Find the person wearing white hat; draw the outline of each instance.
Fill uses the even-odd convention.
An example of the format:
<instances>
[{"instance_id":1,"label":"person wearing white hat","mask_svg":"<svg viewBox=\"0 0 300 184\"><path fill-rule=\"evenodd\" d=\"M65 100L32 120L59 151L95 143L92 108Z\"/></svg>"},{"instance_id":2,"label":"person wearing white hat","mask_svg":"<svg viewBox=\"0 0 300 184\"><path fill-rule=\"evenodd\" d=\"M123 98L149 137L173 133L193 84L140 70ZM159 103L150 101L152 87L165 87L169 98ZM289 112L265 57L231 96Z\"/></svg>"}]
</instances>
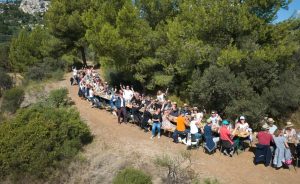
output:
<instances>
[{"instance_id":1,"label":"person wearing white hat","mask_svg":"<svg viewBox=\"0 0 300 184\"><path fill-rule=\"evenodd\" d=\"M271 135L272 133L272 136L277 129L277 126L273 123L276 122L272 119L274 118L269 118L268 117L267 122L269 126L269 131Z\"/></svg>"},{"instance_id":2,"label":"person wearing white hat","mask_svg":"<svg viewBox=\"0 0 300 184\"><path fill-rule=\"evenodd\" d=\"M271 147L270 146L273 139L272 135L269 132L269 128L268 124L264 124L262 127L262 129L257 135L258 143L256 147L255 156L255 164L259 163L260 162L264 162L264 163L266 167L270 165L272 157Z\"/></svg>"},{"instance_id":3,"label":"person wearing white hat","mask_svg":"<svg viewBox=\"0 0 300 184\"><path fill-rule=\"evenodd\" d=\"M289 121L288 123L287 121L285 128L283 132L285 137L286 137L288 141L296 140L297 138L296 130L293 128L291 128L295 126L294 125L293 123Z\"/></svg>"},{"instance_id":4,"label":"person wearing white hat","mask_svg":"<svg viewBox=\"0 0 300 184\"><path fill-rule=\"evenodd\" d=\"M262 131L258 132L257 136L258 142L258 143L262 145L266 145L270 146L271 143L273 139L272 135L269 132L269 128L268 124L264 124L262 127Z\"/></svg>"},{"instance_id":5,"label":"person wearing white hat","mask_svg":"<svg viewBox=\"0 0 300 184\"><path fill-rule=\"evenodd\" d=\"M245 117L244 116L240 116L238 123L236 125L236 129L243 132L247 131L249 127L249 125L246 121Z\"/></svg>"}]
</instances>

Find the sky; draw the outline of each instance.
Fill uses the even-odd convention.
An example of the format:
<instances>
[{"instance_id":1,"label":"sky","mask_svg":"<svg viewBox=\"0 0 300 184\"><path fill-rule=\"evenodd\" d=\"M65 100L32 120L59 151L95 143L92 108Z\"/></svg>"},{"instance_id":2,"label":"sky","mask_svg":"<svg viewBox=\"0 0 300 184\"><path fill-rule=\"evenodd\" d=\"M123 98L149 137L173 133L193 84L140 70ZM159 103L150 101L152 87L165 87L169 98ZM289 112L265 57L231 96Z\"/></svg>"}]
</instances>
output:
<instances>
[{"instance_id":1,"label":"sky","mask_svg":"<svg viewBox=\"0 0 300 184\"><path fill-rule=\"evenodd\" d=\"M287 19L291 17L293 13L297 10L300 10L300 0L293 0L291 4L289 6L288 10L283 9L279 10L279 12L277 14L277 19L273 21L275 22L273 23L277 23Z\"/></svg>"}]
</instances>

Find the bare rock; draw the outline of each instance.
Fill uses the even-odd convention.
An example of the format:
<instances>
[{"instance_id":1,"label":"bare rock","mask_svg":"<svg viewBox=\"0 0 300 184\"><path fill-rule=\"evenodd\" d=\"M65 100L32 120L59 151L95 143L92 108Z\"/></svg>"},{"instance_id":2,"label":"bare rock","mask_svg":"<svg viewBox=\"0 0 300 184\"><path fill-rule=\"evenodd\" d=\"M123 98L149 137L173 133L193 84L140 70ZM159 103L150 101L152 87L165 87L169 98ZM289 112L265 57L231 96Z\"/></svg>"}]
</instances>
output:
<instances>
[{"instance_id":1,"label":"bare rock","mask_svg":"<svg viewBox=\"0 0 300 184\"><path fill-rule=\"evenodd\" d=\"M48 9L50 2L51 1L37 0L22 0L22 1L19 8L24 12L30 14L45 13Z\"/></svg>"}]
</instances>

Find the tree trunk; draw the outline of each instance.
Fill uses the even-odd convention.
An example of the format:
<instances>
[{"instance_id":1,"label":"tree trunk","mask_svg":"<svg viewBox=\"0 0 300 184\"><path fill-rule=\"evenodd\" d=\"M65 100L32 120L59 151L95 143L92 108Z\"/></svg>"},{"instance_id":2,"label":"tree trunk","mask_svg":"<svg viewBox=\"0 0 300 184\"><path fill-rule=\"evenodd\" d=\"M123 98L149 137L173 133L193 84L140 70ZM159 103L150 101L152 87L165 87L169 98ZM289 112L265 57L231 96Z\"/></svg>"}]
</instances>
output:
<instances>
[{"instance_id":1,"label":"tree trunk","mask_svg":"<svg viewBox=\"0 0 300 184\"><path fill-rule=\"evenodd\" d=\"M81 47L79 48L82 56L82 60L84 67L87 67L87 63L86 59L85 48L83 47Z\"/></svg>"}]
</instances>

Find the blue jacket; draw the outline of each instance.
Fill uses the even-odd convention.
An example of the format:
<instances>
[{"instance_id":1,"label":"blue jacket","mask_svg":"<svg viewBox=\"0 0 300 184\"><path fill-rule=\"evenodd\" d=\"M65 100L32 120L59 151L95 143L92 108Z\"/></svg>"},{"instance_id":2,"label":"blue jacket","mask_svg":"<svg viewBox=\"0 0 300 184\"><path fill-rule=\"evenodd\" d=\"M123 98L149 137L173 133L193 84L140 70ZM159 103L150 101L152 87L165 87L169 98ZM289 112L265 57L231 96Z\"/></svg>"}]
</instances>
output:
<instances>
[{"instance_id":1,"label":"blue jacket","mask_svg":"<svg viewBox=\"0 0 300 184\"><path fill-rule=\"evenodd\" d=\"M119 108L117 109L121 108L121 99L122 98L118 97L115 103L117 108ZM127 107L125 105L125 100L122 96L123 100L123 107Z\"/></svg>"},{"instance_id":2,"label":"blue jacket","mask_svg":"<svg viewBox=\"0 0 300 184\"><path fill-rule=\"evenodd\" d=\"M265 166L271 165L270 164L272 158L272 154L271 151L270 146L266 145L257 144L255 154L255 164L260 163L258 162L262 162L266 165Z\"/></svg>"}]
</instances>

